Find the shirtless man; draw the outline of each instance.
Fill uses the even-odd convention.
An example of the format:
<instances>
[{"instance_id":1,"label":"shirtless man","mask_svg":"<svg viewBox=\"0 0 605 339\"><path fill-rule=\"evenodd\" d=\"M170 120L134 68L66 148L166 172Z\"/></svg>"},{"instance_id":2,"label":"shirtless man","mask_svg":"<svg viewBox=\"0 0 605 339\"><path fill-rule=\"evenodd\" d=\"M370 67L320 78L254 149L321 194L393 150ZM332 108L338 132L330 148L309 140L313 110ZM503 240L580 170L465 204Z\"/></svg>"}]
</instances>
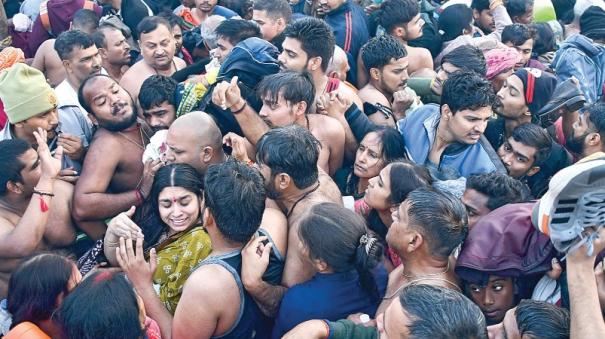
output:
<instances>
[{"instance_id":1,"label":"shirtless man","mask_svg":"<svg viewBox=\"0 0 605 339\"><path fill-rule=\"evenodd\" d=\"M131 62L131 55L130 53L131 47L128 42L122 31L115 27L109 25L105 25L98 28L96 32L92 34L92 39L93 39L101 57L101 63L106 72L116 81L120 81L125 72L127 71Z\"/></svg>"},{"instance_id":2,"label":"shirtless man","mask_svg":"<svg viewBox=\"0 0 605 339\"><path fill-rule=\"evenodd\" d=\"M413 109L420 102L413 90L407 87L408 73L407 73L409 57L404 46L391 36L385 35L371 39L362 49L361 54L370 76L370 82L360 90L358 94L366 106L366 113L371 121L377 124L395 126L396 122L404 117L407 111Z\"/></svg>"},{"instance_id":3,"label":"shirtless man","mask_svg":"<svg viewBox=\"0 0 605 339\"><path fill-rule=\"evenodd\" d=\"M330 61L334 53L335 41L331 28L324 21L314 18L306 18L295 21L287 26L284 32L285 38L283 42L283 52L279 55L278 60L282 71L289 70L300 72L306 71L310 74L314 84L315 92L315 101L310 107L309 112L316 113L316 104L319 97L326 93L334 92L351 101L357 105L359 109L363 109L362 102L351 87L341 84L339 80L329 78L326 72Z\"/></svg>"},{"instance_id":4,"label":"shirtless man","mask_svg":"<svg viewBox=\"0 0 605 339\"><path fill-rule=\"evenodd\" d=\"M274 315L286 289L294 285L308 280L315 274L312 264L305 259L300 252L301 246L298 234L298 223L305 210L316 203L329 202L342 204L342 199L337 187L330 177L318 169L316 164L319 156L319 142L306 130L299 126L294 125L270 130L258 141L256 158L260 171L264 178L268 198L274 199L278 206L286 215L288 222L288 248L281 286L269 284L261 279L269 263L269 254L270 246L263 245L262 238L257 238L250 242L243 252L242 280L247 291L252 295L266 315Z\"/></svg>"},{"instance_id":5,"label":"shirtless man","mask_svg":"<svg viewBox=\"0 0 605 339\"><path fill-rule=\"evenodd\" d=\"M258 114L251 108L241 96L236 77L232 79L231 83L223 82L217 85L213 93L213 101L215 105L227 107L233 112L236 119L240 125L245 136L252 145L256 145L263 134L271 128L295 124L307 129L321 143L318 165L327 173L333 175L342 165L344 151L345 133L340 123L333 118L318 114L309 114L310 106L314 99L315 93L312 80L309 75L291 71L286 71L280 73L267 76L258 84L258 91L263 102L263 106Z\"/></svg>"},{"instance_id":6,"label":"shirtless man","mask_svg":"<svg viewBox=\"0 0 605 339\"><path fill-rule=\"evenodd\" d=\"M8 282L11 273L20 263L22 258L31 255L34 251L69 246L75 239L75 229L72 224L69 211L71 203L72 185L61 180L55 180L61 168L62 147L58 148L53 158L46 143L46 131L39 127L37 132L33 132L39 146L34 150L25 140L17 139L0 141L0 161L3 165L0 169L0 298L5 298L7 294Z\"/></svg>"},{"instance_id":7,"label":"shirtless man","mask_svg":"<svg viewBox=\"0 0 605 339\"><path fill-rule=\"evenodd\" d=\"M433 69L433 58L427 49L419 47L413 47L408 45L408 41L416 39L422 36L422 29L425 22L420 16L419 10L420 10L418 1L414 0L385 0L380 7L380 12L377 17L377 21L385 30L390 35L394 37L404 45L409 59L408 73L411 74L424 68ZM358 70L358 75L359 79L364 80L358 82L359 87L365 85L369 80L366 69L360 56L357 61L361 64Z\"/></svg>"},{"instance_id":8,"label":"shirtless man","mask_svg":"<svg viewBox=\"0 0 605 339\"><path fill-rule=\"evenodd\" d=\"M81 175L75 188L73 216L83 230L93 239L99 239L104 234L106 227L102 220L110 218L131 207L141 205L150 193L154 174L161 165L159 160L142 163L142 157L145 146L148 142L147 132L137 121L136 107L132 98L116 81L105 75L95 75L86 79L80 88L80 102L89 113L92 121L98 127L85 159Z\"/></svg>"},{"instance_id":9,"label":"shirtless man","mask_svg":"<svg viewBox=\"0 0 605 339\"><path fill-rule=\"evenodd\" d=\"M348 62L347 56L343 49L338 46L335 46L334 53L331 59L326 72L327 76L331 78L336 78L343 82L347 81L346 80L347 73L350 69Z\"/></svg>"},{"instance_id":10,"label":"shirtless man","mask_svg":"<svg viewBox=\"0 0 605 339\"><path fill-rule=\"evenodd\" d=\"M61 59L54 48L55 39L48 39L41 44L36 53L31 66L39 70L44 73L49 82L52 87L55 87L61 83L66 77L66 73ZM80 9L74 14L71 29L82 31L88 34L92 34L98 26L98 19L95 12L87 9Z\"/></svg>"},{"instance_id":11,"label":"shirtless man","mask_svg":"<svg viewBox=\"0 0 605 339\"><path fill-rule=\"evenodd\" d=\"M125 72L120 81L120 85L134 98L138 98L140 88L144 80L154 74L170 76L175 72L185 67L186 63L181 59L175 56L176 45L172 33L171 27L167 20L155 16L144 18L137 26L139 34L139 44L143 58L132 66L129 70Z\"/></svg>"}]
</instances>

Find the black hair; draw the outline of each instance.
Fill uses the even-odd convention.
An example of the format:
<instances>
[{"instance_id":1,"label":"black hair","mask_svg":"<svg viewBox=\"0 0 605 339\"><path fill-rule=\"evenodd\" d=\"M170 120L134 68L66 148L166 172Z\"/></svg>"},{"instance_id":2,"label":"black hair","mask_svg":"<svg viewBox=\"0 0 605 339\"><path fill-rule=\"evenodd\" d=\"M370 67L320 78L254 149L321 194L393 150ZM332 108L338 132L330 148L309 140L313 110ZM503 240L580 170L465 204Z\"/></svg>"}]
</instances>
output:
<instances>
[{"instance_id":1,"label":"black hair","mask_svg":"<svg viewBox=\"0 0 605 339\"><path fill-rule=\"evenodd\" d=\"M238 43L251 37L261 37L261 33L260 28L255 22L246 20L238 19L228 19L223 21L217 26L215 30L217 37L221 37L226 39L234 46L238 44Z\"/></svg>"},{"instance_id":2,"label":"black hair","mask_svg":"<svg viewBox=\"0 0 605 339\"><path fill-rule=\"evenodd\" d=\"M200 199L203 195L203 182L195 169L190 165L182 163L177 163L164 166L159 169L155 175L151 193L151 203L153 207L153 211L159 215L159 202L158 202L160 194L165 187L180 187L194 194Z\"/></svg>"},{"instance_id":3,"label":"black hair","mask_svg":"<svg viewBox=\"0 0 605 339\"><path fill-rule=\"evenodd\" d=\"M401 135L396 129L386 126L375 126L367 133L376 133L381 141L381 152L380 156L383 158L385 164L391 163L396 160L405 158L406 156L405 146L401 137Z\"/></svg>"},{"instance_id":4,"label":"black hair","mask_svg":"<svg viewBox=\"0 0 605 339\"><path fill-rule=\"evenodd\" d=\"M171 27L179 26L180 27L183 23L183 19L179 16L173 13L173 12L169 10L165 10L161 12L156 16L163 18L168 22Z\"/></svg>"},{"instance_id":5,"label":"black hair","mask_svg":"<svg viewBox=\"0 0 605 339\"><path fill-rule=\"evenodd\" d=\"M601 103L597 102L586 108L585 112L589 112L588 120L593 124L594 124L598 132L602 137L602 143L605 144L605 103Z\"/></svg>"},{"instance_id":6,"label":"black hair","mask_svg":"<svg viewBox=\"0 0 605 339\"><path fill-rule=\"evenodd\" d=\"M548 23L540 22L542 23L533 23L529 26L536 31L536 38L533 45L532 54L533 57L537 57L548 52L555 51L556 47L555 37L552 29Z\"/></svg>"},{"instance_id":7,"label":"black hair","mask_svg":"<svg viewBox=\"0 0 605 339\"><path fill-rule=\"evenodd\" d=\"M290 5L287 0L256 0L253 4L253 9L260 11L265 11L267 16L274 20L281 18L283 18L286 24L290 23L292 16L292 9Z\"/></svg>"},{"instance_id":8,"label":"black hair","mask_svg":"<svg viewBox=\"0 0 605 339\"><path fill-rule=\"evenodd\" d=\"M110 270L100 270L93 273L66 297L55 315L63 330L64 338L69 339L93 339L100 338L129 339L142 338L144 334L139 318L139 306L134 288L123 273Z\"/></svg>"},{"instance_id":9,"label":"black hair","mask_svg":"<svg viewBox=\"0 0 605 339\"><path fill-rule=\"evenodd\" d=\"M86 33L82 31L76 30L69 30L60 34L56 39L54 44L54 48L59 56L61 60L66 60L70 58L74 48L86 49L94 45L94 43L90 36Z\"/></svg>"},{"instance_id":10,"label":"black hair","mask_svg":"<svg viewBox=\"0 0 605 339\"><path fill-rule=\"evenodd\" d=\"M107 48L107 43L105 35L105 32L108 31L113 30L121 32L124 36L124 33L119 29L113 26L105 24L106 25L101 25L91 36L91 38L94 42L97 48Z\"/></svg>"},{"instance_id":11,"label":"black hair","mask_svg":"<svg viewBox=\"0 0 605 339\"><path fill-rule=\"evenodd\" d=\"M22 182L21 172L26 166L18 159L31 148L30 144L21 139L8 139L0 141L0 163L3 164L0 168L0 196L6 194L8 182Z\"/></svg>"},{"instance_id":12,"label":"black hair","mask_svg":"<svg viewBox=\"0 0 605 339\"><path fill-rule=\"evenodd\" d=\"M536 153L535 153L533 166L541 166L550 155L552 148L552 139L546 130L536 124L526 123L516 127L513 131L511 136L516 141L530 147L536 148Z\"/></svg>"},{"instance_id":13,"label":"black hair","mask_svg":"<svg viewBox=\"0 0 605 339\"><path fill-rule=\"evenodd\" d=\"M271 170L272 177L280 173L287 173L292 179L297 188L302 189L306 188L317 182L319 174L317 164L321 144L308 130L296 125L289 126L276 128L270 130L261 137L256 146L257 150L256 161L259 164L268 166Z\"/></svg>"},{"instance_id":14,"label":"black hair","mask_svg":"<svg viewBox=\"0 0 605 339\"><path fill-rule=\"evenodd\" d=\"M441 98L441 105L447 104L453 114L462 110L476 110L484 107L488 107L492 108L495 102L496 97L491 83L483 77L473 72L455 72L445 81Z\"/></svg>"},{"instance_id":15,"label":"black hair","mask_svg":"<svg viewBox=\"0 0 605 339\"><path fill-rule=\"evenodd\" d=\"M80 104L85 111L94 116L94 112L85 98L83 93L84 89L88 84L89 82L94 80L100 77L105 77L110 79L115 82L119 85L120 84L108 75L99 73L93 74L84 79L78 89L78 100ZM131 100L133 112L136 116L137 112L137 106L132 98L126 90Z\"/></svg>"},{"instance_id":16,"label":"black hair","mask_svg":"<svg viewBox=\"0 0 605 339\"><path fill-rule=\"evenodd\" d=\"M54 253L44 253L35 256L23 262L12 272L8 285L7 309L12 315L12 328L23 322L30 322L39 325L41 321L48 320L57 307L57 299L60 294L67 295L69 282L74 268L76 267L74 262L64 256Z\"/></svg>"},{"instance_id":17,"label":"black hair","mask_svg":"<svg viewBox=\"0 0 605 339\"><path fill-rule=\"evenodd\" d=\"M513 44L513 46L519 46L523 44L530 39L536 40L537 33L535 29L529 26L518 23L513 24L505 27L502 32L501 39L502 43L506 43L509 42Z\"/></svg>"},{"instance_id":18,"label":"black hair","mask_svg":"<svg viewBox=\"0 0 605 339\"><path fill-rule=\"evenodd\" d=\"M518 180L513 178L506 174L494 171L490 173L476 174L469 176L466 185L466 189L472 189L488 197L486 207L490 210L494 210L507 204L524 202L530 200L530 191L526 184Z\"/></svg>"},{"instance_id":19,"label":"black hair","mask_svg":"<svg viewBox=\"0 0 605 339\"><path fill-rule=\"evenodd\" d=\"M212 215L220 232L227 240L242 244L246 243L259 228L265 207L266 194L262 177L258 171L244 163L232 160L222 163L209 166L204 179L204 203Z\"/></svg>"},{"instance_id":20,"label":"black hair","mask_svg":"<svg viewBox=\"0 0 605 339\"><path fill-rule=\"evenodd\" d=\"M85 29L88 31L92 32L98 28L99 24L99 18L95 12L91 10L82 8L76 11L73 16L72 21L72 27L76 27L79 29Z\"/></svg>"},{"instance_id":21,"label":"black hair","mask_svg":"<svg viewBox=\"0 0 605 339\"><path fill-rule=\"evenodd\" d=\"M442 41L445 42L453 40L459 36L462 35L464 30L470 30L473 20L473 12L466 4L455 4L450 6L449 6L440 14L438 22L438 27L442 35Z\"/></svg>"},{"instance_id":22,"label":"black hair","mask_svg":"<svg viewBox=\"0 0 605 339\"><path fill-rule=\"evenodd\" d=\"M485 77L487 73L486 61L483 52L477 47L470 45L461 45L442 57L441 64L448 63L458 68L462 71L474 72L480 76Z\"/></svg>"},{"instance_id":23,"label":"black hair","mask_svg":"<svg viewBox=\"0 0 605 339\"><path fill-rule=\"evenodd\" d=\"M377 23L383 27L387 33L391 33L396 27L407 25L415 16L419 14L420 8L418 1L414 0L385 0L382 4L377 12L376 17Z\"/></svg>"},{"instance_id":24,"label":"black hair","mask_svg":"<svg viewBox=\"0 0 605 339\"><path fill-rule=\"evenodd\" d=\"M478 306L462 294L451 289L425 284L411 284L403 288L399 300L404 311L409 317L411 323L407 326L411 339L430 338L444 338L487 339L486 322L484 315Z\"/></svg>"},{"instance_id":25,"label":"black hair","mask_svg":"<svg viewBox=\"0 0 605 339\"><path fill-rule=\"evenodd\" d=\"M562 22L563 25L569 24L573 21L574 17L574 6L577 0L552 0L553 5L555 10L556 16L557 19Z\"/></svg>"},{"instance_id":26,"label":"black hair","mask_svg":"<svg viewBox=\"0 0 605 339\"><path fill-rule=\"evenodd\" d=\"M393 60L397 60L407 56L407 51L401 42L391 35L386 34L379 37L375 37L369 40L361 49L361 54L363 62L367 70L374 68L382 69L383 67L387 65Z\"/></svg>"},{"instance_id":27,"label":"black hair","mask_svg":"<svg viewBox=\"0 0 605 339\"><path fill-rule=\"evenodd\" d=\"M570 337L570 314L568 310L542 301L529 300L525 299L520 301L515 310L516 321L520 336L535 339L565 339Z\"/></svg>"},{"instance_id":28,"label":"black hair","mask_svg":"<svg viewBox=\"0 0 605 339\"><path fill-rule=\"evenodd\" d=\"M138 98L142 109L147 110L157 106L167 101L171 105L176 107L175 96L175 91L177 86L177 82L173 78L161 75L153 75L146 79L145 79L141 86Z\"/></svg>"},{"instance_id":29,"label":"black hair","mask_svg":"<svg viewBox=\"0 0 605 339\"><path fill-rule=\"evenodd\" d=\"M481 13L481 12L485 10L489 10L490 1L488 0L472 0L470 8L476 10Z\"/></svg>"},{"instance_id":30,"label":"black hair","mask_svg":"<svg viewBox=\"0 0 605 339\"><path fill-rule=\"evenodd\" d=\"M432 182L432 180L428 170L424 166L416 164L408 160L399 160L390 164L390 175L389 179L390 183L390 189L391 193L389 197L391 204L398 204L404 201L413 190L423 187L429 186ZM405 181L401 179L405 177Z\"/></svg>"},{"instance_id":31,"label":"black hair","mask_svg":"<svg viewBox=\"0 0 605 339\"><path fill-rule=\"evenodd\" d=\"M377 287L371 271L378 263L382 257L383 245L367 231L364 219L352 211L333 203L321 203L312 206L302 218L299 225L298 234L302 244L308 249L310 259L323 261L335 272L347 272L354 268L359 272L361 286L371 297L374 302L379 299Z\"/></svg>"},{"instance_id":32,"label":"black hair","mask_svg":"<svg viewBox=\"0 0 605 339\"><path fill-rule=\"evenodd\" d=\"M307 104L305 114L309 113L315 97L315 87L310 75L306 72L287 71L265 76L261 81L258 86L257 92L261 100L269 96L272 102L277 102L280 94L288 103L294 104L303 101Z\"/></svg>"},{"instance_id":33,"label":"black hair","mask_svg":"<svg viewBox=\"0 0 605 339\"><path fill-rule=\"evenodd\" d=\"M527 11L529 7L529 6L533 4L533 0L508 0L504 2L505 7L511 19L515 17L523 16Z\"/></svg>"},{"instance_id":34,"label":"black hair","mask_svg":"<svg viewBox=\"0 0 605 339\"><path fill-rule=\"evenodd\" d=\"M315 18L307 17L295 21L288 25L284 31L284 36L290 38L298 40L302 46L302 50L307 54L308 58L318 57L322 57L321 66L322 71L326 72L327 69L334 52L335 44L335 39L331 27L323 20Z\"/></svg>"},{"instance_id":35,"label":"black hair","mask_svg":"<svg viewBox=\"0 0 605 339\"><path fill-rule=\"evenodd\" d=\"M447 259L454 249L460 245L466 238L468 231L468 220L466 210L460 199L448 193L438 191L430 187L421 187L409 193L406 200L409 204L407 209L409 225L419 231L423 236L430 253L442 259Z\"/></svg>"},{"instance_id":36,"label":"black hair","mask_svg":"<svg viewBox=\"0 0 605 339\"><path fill-rule=\"evenodd\" d=\"M218 4L222 6L232 10L242 18L246 19L251 12L253 4L253 0L218 0Z\"/></svg>"},{"instance_id":37,"label":"black hair","mask_svg":"<svg viewBox=\"0 0 605 339\"><path fill-rule=\"evenodd\" d=\"M143 34L147 34L156 30L160 26L162 25L167 28L169 32L173 32L170 23L164 18L157 16L148 16L142 19L137 26L137 30L139 38Z\"/></svg>"}]
</instances>

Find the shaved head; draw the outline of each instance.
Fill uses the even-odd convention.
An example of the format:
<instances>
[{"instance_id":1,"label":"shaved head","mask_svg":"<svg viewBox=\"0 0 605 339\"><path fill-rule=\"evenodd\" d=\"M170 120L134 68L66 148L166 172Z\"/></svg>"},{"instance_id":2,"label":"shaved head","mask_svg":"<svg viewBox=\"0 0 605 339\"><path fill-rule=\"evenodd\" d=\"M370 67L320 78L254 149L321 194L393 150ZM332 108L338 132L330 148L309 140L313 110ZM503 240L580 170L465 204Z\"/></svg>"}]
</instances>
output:
<instances>
[{"instance_id":1,"label":"shaved head","mask_svg":"<svg viewBox=\"0 0 605 339\"><path fill-rule=\"evenodd\" d=\"M333 55L328 66L327 73L329 77L334 77L339 79L342 81L346 81L346 74L350 68L348 62L347 56L345 51L339 46L335 46L334 54Z\"/></svg>"}]
</instances>

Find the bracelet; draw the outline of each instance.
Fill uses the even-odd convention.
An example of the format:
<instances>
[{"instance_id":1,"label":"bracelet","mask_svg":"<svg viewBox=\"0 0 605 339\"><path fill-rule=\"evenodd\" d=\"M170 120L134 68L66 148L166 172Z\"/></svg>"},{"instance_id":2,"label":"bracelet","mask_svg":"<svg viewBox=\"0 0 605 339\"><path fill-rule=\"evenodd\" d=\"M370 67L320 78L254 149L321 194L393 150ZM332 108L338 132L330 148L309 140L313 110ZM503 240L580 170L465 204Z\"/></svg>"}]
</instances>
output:
<instances>
[{"instance_id":1,"label":"bracelet","mask_svg":"<svg viewBox=\"0 0 605 339\"><path fill-rule=\"evenodd\" d=\"M241 108L235 111L232 110L233 115L234 114L237 114L243 111L246 106L247 106L247 103L244 99L244 103Z\"/></svg>"},{"instance_id":2,"label":"bracelet","mask_svg":"<svg viewBox=\"0 0 605 339\"><path fill-rule=\"evenodd\" d=\"M55 195L51 192L49 192L41 191L39 190L34 187L33 194L37 194L43 196L55 197L53 196Z\"/></svg>"},{"instance_id":3,"label":"bracelet","mask_svg":"<svg viewBox=\"0 0 605 339\"><path fill-rule=\"evenodd\" d=\"M137 205L142 205L144 201L143 195L140 189L138 187L135 191L135 193L137 201Z\"/></svg>"}]
</instances>

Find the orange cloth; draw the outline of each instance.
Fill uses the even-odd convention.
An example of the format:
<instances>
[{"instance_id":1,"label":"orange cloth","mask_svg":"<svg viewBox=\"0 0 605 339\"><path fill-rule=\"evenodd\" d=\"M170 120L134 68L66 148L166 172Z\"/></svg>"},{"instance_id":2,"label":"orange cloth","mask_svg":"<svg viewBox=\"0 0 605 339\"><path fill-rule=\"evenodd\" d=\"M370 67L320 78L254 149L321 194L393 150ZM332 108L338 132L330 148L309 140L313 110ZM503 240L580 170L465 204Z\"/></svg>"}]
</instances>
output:
<instances>
[{"instance_id":1,"label":"orange cloth","mask_svg":"<svg viewBox=\"0 0 605 339\"><path fill-rule=\"evenodd\" d=\"M4 337L4 339L50 339L52 338L45 333L38 327L34 324L30 322L23 322L18 325L8 332Z\"/></svg>"},{"instance_id":2,"label":"orange cloth","mask_svg":"<svg viewBox=\"0 0 605 339\"><path fill-rule=\"evenodd\" d=\"M10 67L16 63L21 63L25 62L24 54L22 50L18 48L8 47L0 51L0 71Z\"/></svg>"}]
</instances>

